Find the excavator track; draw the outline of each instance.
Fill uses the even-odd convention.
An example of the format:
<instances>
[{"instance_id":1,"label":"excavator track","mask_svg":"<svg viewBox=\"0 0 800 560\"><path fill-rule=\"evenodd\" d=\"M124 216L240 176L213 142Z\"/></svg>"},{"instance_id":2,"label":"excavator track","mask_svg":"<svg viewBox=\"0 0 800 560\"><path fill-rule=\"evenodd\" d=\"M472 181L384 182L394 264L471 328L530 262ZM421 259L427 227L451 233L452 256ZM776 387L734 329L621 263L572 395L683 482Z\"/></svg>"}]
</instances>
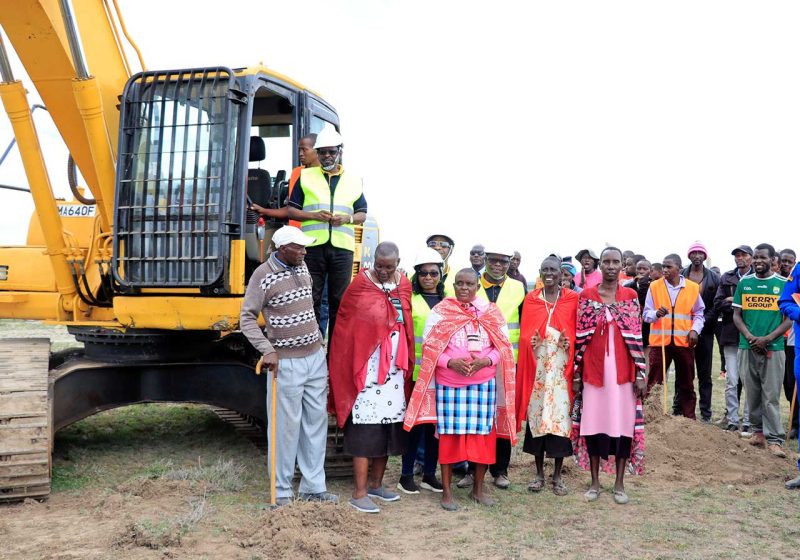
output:
<instances>
[{"instance_id":1,"label":"excavator track","mask_svg":"<svg viewBox=\"0 0 800 560\"><path fill-rule=\"evenodd\" d=\"M51 418L48 394L48 380L50 343L48 339L0 339L0 501L17 500L46 497L50 492L51 476Z\"/></svg>"},{"instance_id":2,"label":"excavator track","mask_svg":"<svg viewBox=\"0 0 800 560\"><path fill-rule=\"evenodd\" d=\"M329 422L326 451L325 466L326 477L330 479L349 478L353 476L352 457L343 454L343 435L336 425L335 418L331 416ZM213 412L222 420L233 427L236 431L253 443L263 455L267 457L267 436L264 428L260 423L245 415L224 408L210 407ZM296 480L300 478L300 472L296 468L295 475Z\"/></svg>"}]
</instances>

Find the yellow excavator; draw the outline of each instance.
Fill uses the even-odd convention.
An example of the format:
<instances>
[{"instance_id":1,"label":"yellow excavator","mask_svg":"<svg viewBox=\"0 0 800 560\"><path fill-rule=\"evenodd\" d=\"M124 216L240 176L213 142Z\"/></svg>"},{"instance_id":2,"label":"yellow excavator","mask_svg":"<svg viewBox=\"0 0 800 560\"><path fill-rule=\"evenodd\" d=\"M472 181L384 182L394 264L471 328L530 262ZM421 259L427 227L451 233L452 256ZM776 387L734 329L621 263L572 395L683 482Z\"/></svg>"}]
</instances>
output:
<instances>
[{"instance_id":1,"label":"yellow excavator","mask_svg":"<svg viewBox=\"0 0 800 560\"><path fill-rule=\"evenodd\" d=\"M40 320L65 327L84 347L51 353L49 340L0 340L0 501L49 495L53 434L68 425L100 411L141 402L197 402L232 411L265 424L265 378L252 373L258 356L238 330L240 308L249 275L264 258L270 235L281 222L260 222L249 201L271 209L286 204L287 172L298 165L297 142L303 136L330 126L339 129L338 113L322 97L288 77L260 65L246 68L215 67L148 71L140 52L128 33L116 0L0 0L0 98L11 123L31 193L35 208L24 246L0 246L0 318ZM24 84L15 80L3 36L13 47L69 150L69 184L74 200L55 198ZM377 240L377 225L372 221L358 228L354 271L367 264ZM135 51L142 71L133 74L127 50Z\"/></svg>"}]
</instances>

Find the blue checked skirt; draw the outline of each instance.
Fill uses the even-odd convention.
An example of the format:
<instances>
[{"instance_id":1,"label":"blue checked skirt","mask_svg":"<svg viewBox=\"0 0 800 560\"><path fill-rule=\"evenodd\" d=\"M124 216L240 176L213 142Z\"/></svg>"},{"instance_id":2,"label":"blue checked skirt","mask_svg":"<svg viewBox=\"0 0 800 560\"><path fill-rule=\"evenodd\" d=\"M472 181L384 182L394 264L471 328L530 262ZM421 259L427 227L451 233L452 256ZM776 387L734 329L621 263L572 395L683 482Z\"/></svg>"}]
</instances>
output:
<instances>
[{"instance_id":1,"label":"blue checked skirt","mask_svg":"<svg viewBox=\"0 0 800 560\"><path fill-rule=\"evenodd\" d=\"M495 378L493 378L484 383L471 385L463 387L451 387L436 384L437 412L437 427L439 434L454 435L468 434L485 435L489 434L493 426L496 404Z\"/></svg>"}]
</instances>

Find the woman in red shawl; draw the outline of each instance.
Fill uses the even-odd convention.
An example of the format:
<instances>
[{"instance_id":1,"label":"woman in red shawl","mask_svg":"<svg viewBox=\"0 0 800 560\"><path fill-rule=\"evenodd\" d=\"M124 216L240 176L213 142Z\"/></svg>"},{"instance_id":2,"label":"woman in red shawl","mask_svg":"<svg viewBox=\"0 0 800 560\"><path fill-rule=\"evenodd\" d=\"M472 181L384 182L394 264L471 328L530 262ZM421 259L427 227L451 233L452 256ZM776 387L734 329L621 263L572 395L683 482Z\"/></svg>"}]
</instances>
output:
<instances>
[{"instance_id":1,"label":"woman in red shawl","mask_svg":"<svg viewBox=\"0 0 800 560\"><path fill-rule=\"evenodd\" d=\"M453 465L467 460L477 463L471 499L488 507L495 503L483 492L485 471L496 461L496 437L510 439L513 446L516 438L514 410L514 359L504 317L496 305L477 297L478 277L474 269L463 269L455 275L456 298L448 297L431 310L426 324L421 367L406 414L405 430L421 423L436 423L439 436L439 460L441 464L443 489L441 506L450 512L459 509L453 498L451 487Z\"/></svg>"},{"instance_id":2,"label":"woman in red shawl","mask_svg":"<svg viewBox=\"0 0 800 560\"><path fill-rule=\"evenodd\" d=\"M561 477L563 459L574 455L570 439L571 427L573 356L578 295L570 289L561 287L560 259L548 256L541 264L540 271L543 287L528 294L523 302L519 357L517 369L517 431L521 429L523 419L527 419L523 451L535 456L536 476L528 487L529 491L538 492L544 488L544 457L554 458L552 489L557 496L567 495L567 489Z\"/></svg>"},{"instance_id":3,"label":"woman in red shawl","mask_svg":"<svg viewBox=\"0 0 800 560\"><path fill-rule=\"evenodd\" d=\"M415 359L414 337L411 313L411 288L409 280L397 271L399 253L396 244L385 242L376 247L374 268L360 272L347 289L340 304L330 350L330 394L339 427L344 427L344 452L353 456L354 488L349 504L360 512L375 513L381 511L371 498L387 501L396 501L401 497L383 486L383 478L388 456L404 454L408 437L402 427ZM371 458L372 472L368 473Z\"/></svg>"},{"instance_id":4,"label":"woman in red shawl","mask_svg":"<svg viewBox=\"0 0 800 560\"><path fill-rule=\"evenodd\" d=\"M613 493L614 502L625 505L629 501L624 489L624 476L628 460L631 459L633 472L641 473L643 454L643 422L641 404L636 398L642 398L646 389L638 296L634 290L619 286L619 277L622 267L621 251L614 247L606 247L600 255L600 267L602 282L596 287L584 290L580 295L576 334L574 392L583 394L580 421L573 424L573 438L579 465L590 468L592 481L585 496L588 501L597 501L600 490L599 474L602 459L610 466L609 455L614 456L616 478Z\"/></svg>"}]
</instances>

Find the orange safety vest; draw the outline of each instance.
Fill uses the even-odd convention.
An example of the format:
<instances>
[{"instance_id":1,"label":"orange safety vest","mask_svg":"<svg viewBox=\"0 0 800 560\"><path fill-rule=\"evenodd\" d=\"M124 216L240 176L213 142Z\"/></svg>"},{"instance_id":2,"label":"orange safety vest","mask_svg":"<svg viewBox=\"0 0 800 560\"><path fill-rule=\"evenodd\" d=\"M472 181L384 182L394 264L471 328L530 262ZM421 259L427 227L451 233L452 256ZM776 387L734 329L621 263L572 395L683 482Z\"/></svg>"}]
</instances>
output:
<instances>
[{"instance_id":1,"label":"orange safety vest","mask_svg":"<svg viewBox=\"0 0 800 560\"><path fill-rule=\"evenodd\" d=\"M700 285L685 278L685 284L678 294L673 308L666 284L666 279L662 278L651 283L650 289L655 310L663 306L671 312L652 324L649 337L649 346L665 346L672 343L679 347L688 347L688 335L692 328L692 309L700 292Z\"/></svg>"},{"instance_id":2,"label":"orange safety vest","mask_svg":"<svg viewBox=\"0 0 800 560\"><path fill-rule=\"evenodd\" d=\"M300 177L300 173L304 167L299 165L298 167L293 168L290 178L288 188L288 198L290 198L295 185ZM289 220L289 225L299 228L301 227L301 222L293 220Z\"/></svg>"}]
</instances>

